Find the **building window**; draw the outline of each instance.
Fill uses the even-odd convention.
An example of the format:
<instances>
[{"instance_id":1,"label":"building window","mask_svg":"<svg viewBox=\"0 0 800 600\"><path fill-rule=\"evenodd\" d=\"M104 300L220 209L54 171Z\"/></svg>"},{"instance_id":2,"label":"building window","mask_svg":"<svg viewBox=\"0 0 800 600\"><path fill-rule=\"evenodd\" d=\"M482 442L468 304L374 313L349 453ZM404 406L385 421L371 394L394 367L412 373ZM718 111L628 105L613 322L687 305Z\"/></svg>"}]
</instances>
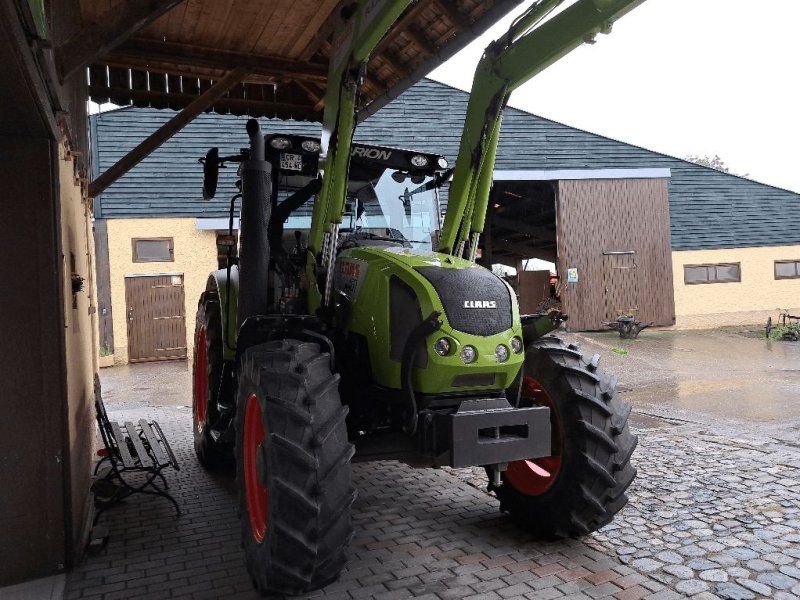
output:
<instances>
[{"instance_id":1,"label":"building window","mask_svg":"<svg viewBox=\"0 0 800 600\"><path fill-rule=\"evenodd\" d=\"M775 279L783 279L800 278L800 260L781 260L779 261L775 261L774 268Z\"/></svg>"},{"instance_id":2,"label":"building window","mask_svg":"<svg viewBox=\"0 0 800 600\"><path fill-rule=\"evenodd\" d=\"M726 282L741 282L740 263L723 263L719 264L684 265L684 278L685 284L721 283Z\"/></svg>"},{"instance_id":3,"label":"building window","mask_svg":"<svg viewBox=\"0 0 800 600\"><path fill-rule=\"evenodd\" d=\"M133 262L174 262L174 253L173 238L136 238L132 240Z\"/></svg>"}]
</instances>

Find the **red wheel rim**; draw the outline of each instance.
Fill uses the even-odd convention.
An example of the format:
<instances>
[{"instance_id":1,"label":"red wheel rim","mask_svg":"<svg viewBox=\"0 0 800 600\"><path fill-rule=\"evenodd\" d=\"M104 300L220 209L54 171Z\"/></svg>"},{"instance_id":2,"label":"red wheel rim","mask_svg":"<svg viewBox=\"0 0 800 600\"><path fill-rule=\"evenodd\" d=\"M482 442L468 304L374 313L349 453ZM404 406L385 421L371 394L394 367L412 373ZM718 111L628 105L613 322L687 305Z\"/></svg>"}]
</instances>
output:
<instances>
[{"instance_id":1,"label":"red wheel rim","mask_svg":"<svg viewBox=\"0 0 800 600\"><path fill-rule=\"evenodd\" d=\"M531 399L535 405L546 406L551 409L552 437L552 456L528 460L510 462L506 472L506 479L520 493L530 496L540 496L550 489L556 480L561 468L562 458L562 435L553 401L538 381L525 375L523 381L522 396Z\"/></svg>"},{"instance_id":2,"label":"red wheel rim","mask_svg":"<svg viewBox=\"0 0 800 600\"><path fill-rule=\"evenodd\" d=\"M202 326L198 331L196 336L195 343L194 378L194 416L197 429L201 431L205 425L207 408L207 389L208 363L206 343L206 330Z\"/></svg>"},{"instance_id":3,"label":"red wheel rim","mask_svg":"<svg viewBox=\"0 0 800 600\"><path fill-rule=\"evenodd\" d=\"M251 394L248 398L245 411L243 438L243 464L245 488L247 507L251 530L256 541L260 543L264 540L267 528L268 492L259 475L259 456L263 451L263 445L265 437L262 413L259 401L255 394Z\"/></svg>"}]
</instances>

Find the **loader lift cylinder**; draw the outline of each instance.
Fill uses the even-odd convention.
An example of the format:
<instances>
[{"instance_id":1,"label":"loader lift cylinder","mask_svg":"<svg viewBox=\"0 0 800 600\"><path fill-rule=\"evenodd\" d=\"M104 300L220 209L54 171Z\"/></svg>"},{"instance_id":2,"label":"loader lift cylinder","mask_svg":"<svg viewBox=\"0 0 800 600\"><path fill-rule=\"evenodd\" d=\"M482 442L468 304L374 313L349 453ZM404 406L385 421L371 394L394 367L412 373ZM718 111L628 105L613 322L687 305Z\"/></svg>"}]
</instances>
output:
<instances>
[{"instance_id":1,"label":"loader lift cylinder","mask_svg":"<svg viewBox=\"0 0 800 600\"><path fill-rule=\"evenodd\" d=\"M240 218L240 237L238 315L238 324L239 329L248 317L266 313L268 304L268 274L270 251L267 230L271 214L271 195L272 177L271 164L265 160L264 145L264 137L256 120L252 119L247 122L247 130L250 140L250 151L248 159L242 166L242 196Z\"/></svg>"}]
</instances>

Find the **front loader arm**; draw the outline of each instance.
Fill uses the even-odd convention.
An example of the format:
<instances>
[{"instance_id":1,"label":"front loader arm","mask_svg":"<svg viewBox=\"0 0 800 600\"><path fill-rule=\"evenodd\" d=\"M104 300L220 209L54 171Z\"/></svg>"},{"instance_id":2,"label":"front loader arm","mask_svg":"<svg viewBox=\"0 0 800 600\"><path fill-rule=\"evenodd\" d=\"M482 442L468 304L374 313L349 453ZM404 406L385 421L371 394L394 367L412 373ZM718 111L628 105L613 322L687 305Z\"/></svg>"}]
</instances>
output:
<instances>
[{"instance_id":1,"label":"front loader arm","mask_svg":"<svg viewBox=\"0 0 800 600\"><path fill-rule=\"evenodd\" d=\"M579 0L544 23L543 19L561 4L564 0L538 0L516 20L505 35L488 46L477 67L469 100L462 137L450 188L448 205L438 251L462 256L468 241L470 249L469 258L474 260L478 237L483 230L493 174L503 110L512 91L585 42L592 40L599 33L609 33L613 22L645 0Z\"/></svg>"},{"instance_id":2,"label":"front loader arm","mask_svg":"<svg viewBox=\"0 0 800 600\"><path fill-rule=\"evenodd\" d=\"M335 256L336 232L342 219L346 197L349 160L355 125L355 112L358 90L370 54L412 0L360 0L342 9L342 20L336 32L330 60L323 118L322 145L320 159L321 189L313 208L311 228L308 243L309 253L306 271L309 288L309 311L313 314L320 305L328 301L332 276L331 269ZM325 291L317 287L317 258L321 253L324 267L328 270Z\"/></svg>"}]
</instances>

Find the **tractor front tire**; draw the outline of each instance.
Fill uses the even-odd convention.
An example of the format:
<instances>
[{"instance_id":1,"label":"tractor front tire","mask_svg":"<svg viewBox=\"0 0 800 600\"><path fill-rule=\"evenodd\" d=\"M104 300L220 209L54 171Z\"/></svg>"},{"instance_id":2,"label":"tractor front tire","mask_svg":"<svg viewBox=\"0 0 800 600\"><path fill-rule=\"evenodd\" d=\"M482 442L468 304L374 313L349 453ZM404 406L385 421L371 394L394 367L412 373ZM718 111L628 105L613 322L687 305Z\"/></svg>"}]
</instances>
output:
<instances>
[{"instance_id":1,"label":"tractor front tire","mask_svg":"<svg viewBox=\"0 0 800 600\"><path fill-rule=\"evenodd\" d=\"M638 440L628 429L627 421L631 410L629 405L623 403L616 392L616 382L597 368L598 355L587 361L574 345L567 346L558 338L550 336L536 340L527 347L523 373L520 406L545 405L551 409L552 441L552 456L534 460L511 462L502 477L502 484L494 489L504 511L508 512L534 534L549 538L579 537L598 529L611 521L613 517L627 502L626 492L637 472L629 462Z\"/></svg>"},{"instance_id":2,"label":"tractor front tire","mask_svg":"<svg viewBox=\"0 0 800 600\"><path fill-rule=\"evenodd\" d=\"M338 390L339 376L332 373L329 354L320 352L319 345L295 340L281 340L254 346L244 351L239 368L236 425L236 468L242 540L248 570L258 592L288 595L304 593L324 586L337 579L346 561L346 550L352 537L351 507L355 498L350 461L355 451L349 442L345 422L348 409L341 404Z\"/></svg>"},{"instance_id":3,"label":"tractor front tire","mask_svg":"<svg viewBox=\"0 0 800 600\"><path fill-rule=\"evenodd\" d=\"M194 342L193 367L193 426L194 448L199 461L205 468L215 466L229 456L230 451L225 451L217 445L211 434L211 427L219 417L217 401L222 376L223 360L221 317L219 300L216 292L206 292L202 295L198 304Z\"/></svg>"}]
</instances>

